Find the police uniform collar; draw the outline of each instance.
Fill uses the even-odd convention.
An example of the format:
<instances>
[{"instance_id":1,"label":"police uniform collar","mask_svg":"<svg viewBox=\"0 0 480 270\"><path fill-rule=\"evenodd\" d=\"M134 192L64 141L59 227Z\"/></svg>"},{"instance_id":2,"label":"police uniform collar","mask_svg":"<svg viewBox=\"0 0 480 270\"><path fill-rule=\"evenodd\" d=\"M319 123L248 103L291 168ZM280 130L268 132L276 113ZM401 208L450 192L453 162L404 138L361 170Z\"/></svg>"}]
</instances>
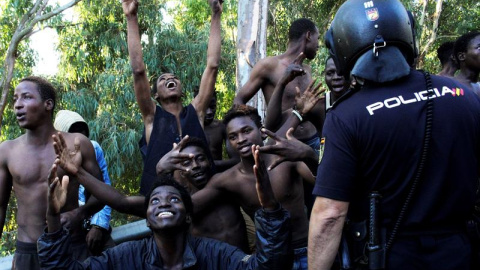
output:
<instances>
[{"instance_id":1,"label":"police uniform collar","mask_svg":"<svg viewBox=\"0 0 480 270\"><path fill-rule=\"evenodd\" d=\"M351 74L358 77L363 78L370 81L383 83L384 82L392 81L410 74L410 68L404 56L398 48L393 46L387 46L378 50L378 54L375 54L370 50L361 55L353 67Z\"/></svg>"}]
</instances>

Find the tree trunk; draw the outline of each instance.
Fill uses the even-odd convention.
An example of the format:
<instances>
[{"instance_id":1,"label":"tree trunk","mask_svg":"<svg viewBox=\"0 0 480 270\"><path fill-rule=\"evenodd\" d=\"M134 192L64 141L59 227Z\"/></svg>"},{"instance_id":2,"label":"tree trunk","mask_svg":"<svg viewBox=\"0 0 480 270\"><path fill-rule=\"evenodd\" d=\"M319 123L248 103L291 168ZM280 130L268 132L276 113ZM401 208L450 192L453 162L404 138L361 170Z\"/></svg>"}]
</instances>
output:
<instances>
[{"instance_id":1,"label":"tree trunk","mask_svg":"<svg viewBox=\"0 0 480 270\"><path fill-rule=\"evenodd\" d=\"M249 75L253 67L256 63L259 60L266 57L266 36L268 12L268 0L239 0L238 5L238 21L237 44L237 56L236 83L237 91L242 88L244 84L248 81ZM260 90L247 104L257 108L260 115L264 117L266 110L266 105L263 95Z\"/></svg>"},{"instance_id":2,"label":"tree trunk","mask_svg":"<svg viewBox=\"0 0 480 270\"><path fill-rule=\"evenodd\" d=\"M428 39L423 47L420 52L419 59L419 67L423 67L426 54L430 51L430 46L436 41L439 22L440 16L442 12L443 0L436 0L436 3L435 12L433 15L432 21L432 26L430 35ZM423 26L426 27L426 25Z\"/></svg>"},{"instance_id":3,"label":"tree trunk","mask_svg":"<svg viewBox=\"0 0 480 270\"><path fill-rule=\"evenodd\" d=\"M53 10L47 13L43 13L49 0L37 0L33 6L27 13L23 15L14 33L11 41L7 50L7 54L3 64L4 68L4 72L0 81L0 86L2 90L0 98L0 134L1 136L1 131L3 116L7 103L7 98L10 91L10 85L13 78L13 73L16 60L18 53L18 46L21 41L29 37L34 32L34 28L41 22L47 20L69 8L81 1L82 0L72 0L68 3Z\"/></svg>"}]
</instances>

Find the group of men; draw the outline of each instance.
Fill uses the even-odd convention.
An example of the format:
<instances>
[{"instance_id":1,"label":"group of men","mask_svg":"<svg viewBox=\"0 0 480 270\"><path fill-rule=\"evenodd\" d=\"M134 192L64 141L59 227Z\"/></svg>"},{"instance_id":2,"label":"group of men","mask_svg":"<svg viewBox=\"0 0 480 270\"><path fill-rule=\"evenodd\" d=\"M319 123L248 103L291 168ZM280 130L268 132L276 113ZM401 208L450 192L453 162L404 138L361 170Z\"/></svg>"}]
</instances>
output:
<instances>
[{"instance_id":1,"label":"group of men","mask_svg":"<svg viewBox=\"0 0 480 270\"><path fill-rule=\"evenodd\" d=\"M442 69L437 75L452 77L465 84L470 85L477 95L480 94L480 84L479 80L480 68L478 49L480 42L480 32L476 31L472 31L461 36L456 40L442 43L437 50L437 55L441 63Z\"/></svg>"},{"instance_id":2,"label":"group of men","mask_svg":"<svg viewBox=\"0 0 480 270\"><path fill-rule=\"evenodd\" d=\"M324 74L328 92L315 82L312 69L302 61L315 58L319 46L320 30L308 19L295 20L291 25L287 50L283 54L263 59L255 65L248 81L238 94L222 122L214 119L216 103L215 84L220 61L222 0L208 0L212 12L206 66L193 101L185 107L182 102L182 82L172 73L164 73L150 86L142 52L137 0L122 0L122 6L127 22L127 40L135 94L144 125L140 148L144 164L139 196L126 196L110 186L95 157L96 142L88 140L88 130L76 128L78 123L86 124L82 117L69 111L59 111L54 127L55 88L40 77L27 77L18 84L14 93L14 111L25 134L16 139L0 143L0 225L3 229L7 204L13 188L17 199L18 238L13 269L204 269L398 269L470 269L472 250L464 225L473 213L477 191L480 147L480 99L472 89L478 80L480 61L480 34L465 39L455 55L460 66L459 81L415 70L416 50L412 17L399 1L371 1L349 0L340 7L324 39L331 56L326 60ZM93 248L94 233L82 231L83 220L100 210L104 203L121 212L146 218L153 235L149 238L109 248L96 257L88 257L87 247ZM256 109L244 104L261 89L268 105L264 126ZM79 207L78 196L80 183L90 196L85 203ZM220 153L224 144L232 158L225 163Z\"/></svg>"}]
</instances>

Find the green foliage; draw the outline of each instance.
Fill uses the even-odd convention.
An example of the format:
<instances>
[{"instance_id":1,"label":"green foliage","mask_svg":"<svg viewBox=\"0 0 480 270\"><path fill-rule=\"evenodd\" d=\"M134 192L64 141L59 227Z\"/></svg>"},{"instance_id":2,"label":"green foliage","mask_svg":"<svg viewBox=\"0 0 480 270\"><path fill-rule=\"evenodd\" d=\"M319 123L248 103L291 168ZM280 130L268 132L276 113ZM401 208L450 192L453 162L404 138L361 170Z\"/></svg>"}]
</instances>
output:
<instances>
[{"instance_id":1,"label":"green foliage","mask_svg":"<svg viewBox=\"0 0 480 270\"><path fill-rule=\"evenodd\" d=\"M126 39L126 22L119 0L83 0L74 8L78 18L72 22L64 20L59 16L53 18L43 25L53 27L59 34L58 50L60 54L59 72L52 80L60 93L57 109L71 109L81 114L89 124L92 139L98 141L103 148L114 187L126 194L137 194L139 187L139 180L143 166L137 144L143 129L142 120L134 97L132 75L129 63ZM185 105L192 100L194 87L198 86L205 66L210 16L211 12L207 0L149 0L140 2L139 17L144 57L150 81L154 82L162 72L173 72L180 78L185 94ZM312 0L306 1L270 0L267 36L267 56L278 55L286 50L289 26L296 19L303 17L312 19L317 25L322 39L335 13L344 1L332 0ZM222 20L222 55L216 88L218 97L217 118L221 118L230 107L235 94L237 8L238 0L224 0ZM444 0L436 41L428 50L423 63L425 68L433 72L439 68L435 50L444 41L451 40L468 31L480 29L480 2L473 0L460 1ZM32 1L7 0L0 2L0 61L5 56L8 44L22 14L32 5ZM36 58L27 39L20 44L13 85L17 84L20 78L30 74ZM15 240L15 207L9 207L6 225L1 241L0 255L5 255L12 251ZM8 106L3 120L1 141L18 137L21 133L10 105ZM429 0L425 15L425 24L418 26L420 45L424 47L431 32L431 23L436 1ZM327 53L325 49L320 49L316 58L308 63L312 66L314 78L321 78ZM417 21L422 11L421 1L404 0L405 6L413 11ZM136 219L114 212L112 225L117 226ZM173 18L171 25L163 23L167 15ZM14 195L9 206L15 206Z\"/></svg>"}]
</instances>

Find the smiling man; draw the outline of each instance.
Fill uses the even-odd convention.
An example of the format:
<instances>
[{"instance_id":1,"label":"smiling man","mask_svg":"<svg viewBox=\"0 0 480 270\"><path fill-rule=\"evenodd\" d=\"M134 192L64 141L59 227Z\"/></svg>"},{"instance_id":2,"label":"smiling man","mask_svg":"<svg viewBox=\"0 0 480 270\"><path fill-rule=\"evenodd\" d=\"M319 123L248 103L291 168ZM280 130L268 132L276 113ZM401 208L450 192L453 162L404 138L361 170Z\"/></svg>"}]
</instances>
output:
<instances>
[{"instance_id":1,"label":"smiling man","mask_svg":"<svg viewBox=\"0 0 480 270\"><path fill-rule=\"evenodd\" d=\"M194 137L186 137L161 159L157 165L157 173L160 174L175 172L175 179L185 186L191 195L204 188L212 176L211 160L208 159L207 155L208 149L202 140ZM196 215L192 223L192 228L191 232L195 236L207 237L223 241L232 245L241 248L245 253L249 251L248 246L245 222L238 206L231 198L225 196L220 199L218 203Z\"/></svg>"},{"instance_id":2,"label":"smiling man","mask_svg":"<svg viewBox=\"0 0 480 270\"><path fill-rule=\"evenodd\" d=\"M59 212L65 201L65 190L68 186L69 178L65 177L60 181L55 172L59 159L52 165L49 181L48 211L46 217L48 221L48 231L38 240L38 248L42 269L209 269L287 269L291 265L290 246L290 225L288 212L283 209L276 200L264 165L256 151L256 160L254 169L257 176L257 196L262 208L256 212L257 235L257 253L249 256L237 248L216 240L191 236L188 232L192 219L193 207L191 197L185 188L166 175L162 175L159 181L155 182L144 200L147 223L153 233L151 237L137 241L127 242L106 251L100 256L89 258L83 262L73 260L69 253L70 242L67 230L61 227L60 223Z\"/></svg>"},{"instance_id":3,"label":"smiling man","mask_svg":"<svg viewBox=\"0 0 480 270\"><path fill-rule=\"evenodd\" d=\"M252 219L255 212L262 206L255 194L255 187L256 183L255 176L252 166L256 163L251 150L252 145L262 146L261 120L256 109L246 105L235 105L227 113L224 118L227 130L227 137L233 149L237 151L241 158L241 162L223 173L216 174L203 189L199 191L192 196L195 206L195 217L200 212L216 204L223 197L232 198ZM303 179L313 182L313 175L303 162L284 162L268 172L275 195L284 208L291 212L292 222L295 226L292 231L292 245L295 252L294 269L306 269L307 252L308 220L304 208ZM269 165L278 157L274 155L261 154L262 159Z\"/></svg>"},{"instance_id":4,"label":"smiling man","mask_svg":"<svg viewBox=\"0 0 480 270\"><path fill-rule=\"evenodd\" d=\"M52 84L42 78L30 76L22 79L15 89L13 98L14 102L14 111L20 128L25 129L25 134L13 140L8 140L0 144L0 237L3 230L9 198L12 190L14 190L17 206L17 214L16 218L18 229L15 255L13 261L13 269L39 269L38 257L36 251L36 242L46 226L45 215L47 208L46 202L48 185L45 176L56 157L53 147L52 135L56 133L53 123L53 113L56 103L56 93ZM85 236L80 228L81 221L86 217L101 209L101 205L92 197L86 205L78 208L78 182L73 178L63 210L62 222L70 229L70 233L75 236L73 240L78 257L82 257L87 251ZM81 166L98 178L102 176L96 160L93 146L85 136L79 135L75 145L82 148L81 152ZM66 144L74 146L74 138L72 134L64 133ZM67 173L62 170L58 172L62 176Z\"/></svg>"},{"instance_id":5,"label":"smiling man","mask_svg":"<svg viewBox=\"0 0 480 270\"><path fill-rule=\"evenodd\" d=\"M157 79L152 88L153 96L160 106L157 105L152 101L146 67L144 63L138 21L138 0L122 0L124 14L127 19L127 33L128 47L134 82L134 89L137 102L140 109L145 128L140 144L141 151L144 158L144 166L140 190L144 196L156 178L155 166L162 156L170 150L174 142L178 143L185 135L199 137L207 143L203 129L203 125L205 114L213 93L219 65L221 48L221 30L220 23L223 0L208 0L212 10L210 34L207 53L207 64L200 82L199 93L189 105L184 107L182 103L183 92L180 80L173 74L167 73L163 74Z\"/></svg>"}]
</instances>

